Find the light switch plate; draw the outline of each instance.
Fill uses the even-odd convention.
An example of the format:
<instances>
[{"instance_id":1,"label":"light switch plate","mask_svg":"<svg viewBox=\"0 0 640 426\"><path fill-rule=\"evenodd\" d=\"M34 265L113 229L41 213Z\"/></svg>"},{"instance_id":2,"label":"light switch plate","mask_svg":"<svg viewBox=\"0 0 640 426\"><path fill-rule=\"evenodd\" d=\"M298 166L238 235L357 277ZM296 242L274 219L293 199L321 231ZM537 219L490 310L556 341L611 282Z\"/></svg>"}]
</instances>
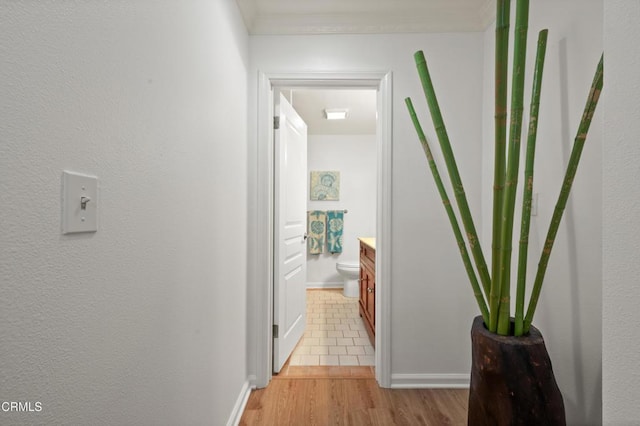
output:
<instances>
[{"instance_id":1,"label":"light switch plate","mask_svg":"<svg viewBox=\"0 0 640 426\"><path fill-rule=\"evenodd\" d=\"M93 232L97 231L97 210L98 204L97 177L68 171L63 171L63 176L62 183L63 187L62 194L62 230L63 234L86 232Z\"/></svg>"}]
</instances>

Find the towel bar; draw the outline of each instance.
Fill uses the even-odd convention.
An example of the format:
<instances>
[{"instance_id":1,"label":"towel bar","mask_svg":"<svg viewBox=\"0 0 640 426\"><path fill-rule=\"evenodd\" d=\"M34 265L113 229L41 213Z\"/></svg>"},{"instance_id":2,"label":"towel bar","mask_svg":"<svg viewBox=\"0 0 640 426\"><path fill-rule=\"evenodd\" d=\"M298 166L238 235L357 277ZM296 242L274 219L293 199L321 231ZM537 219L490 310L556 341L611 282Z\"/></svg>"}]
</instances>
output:
<instances>
[{"instance_id":1,"label":"towel bar","mask_svg":"<svg viewBox=\"0 0 640 426\"><path fill-rule=\"evenodd\" d=\"M349 212L347 211L349 210L345 209L341 211L345 214Z\"/></svg>"}]
</instances>

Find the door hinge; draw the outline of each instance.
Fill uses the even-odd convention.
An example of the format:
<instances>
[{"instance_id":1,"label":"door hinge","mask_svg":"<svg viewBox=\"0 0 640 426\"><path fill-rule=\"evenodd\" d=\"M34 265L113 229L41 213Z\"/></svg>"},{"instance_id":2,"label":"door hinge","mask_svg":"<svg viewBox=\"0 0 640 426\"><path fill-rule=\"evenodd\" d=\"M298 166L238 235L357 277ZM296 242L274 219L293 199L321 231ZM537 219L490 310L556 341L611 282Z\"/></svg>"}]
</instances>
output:
<instances>
[{"instance_id":1,"label":"door hinge","mask_svg":"<svg viewBox=\"0 0 640 426\"><path fill-rule=\"evenodd\" d=\"M278 338L279 336L278 337L279 328L277 324L274 324L273 327L273 338Z\"/></svg>"},{"instance_id":2,"label":"door hinge","mask_svg":"<svg viewBox=\"0 0 640 426\"><path fill-rule=\"evenodd\" d=\"M280 126L280 117L278 116L274 116L274 130L278 130Z\"/></svg>"}]
</instances>

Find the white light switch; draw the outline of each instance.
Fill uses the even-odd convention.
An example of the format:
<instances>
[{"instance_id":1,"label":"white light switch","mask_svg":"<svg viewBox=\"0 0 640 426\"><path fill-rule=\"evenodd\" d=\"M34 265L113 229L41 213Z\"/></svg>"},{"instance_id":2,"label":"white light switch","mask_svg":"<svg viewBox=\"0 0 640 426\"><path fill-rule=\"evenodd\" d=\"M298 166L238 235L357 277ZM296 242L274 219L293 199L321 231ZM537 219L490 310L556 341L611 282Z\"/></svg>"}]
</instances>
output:
<instances>
[{"instance_id":1,"label":"white light switch","mask_svg":"<svg viewBox=\"0 0 640 426\"><path fill-rule=\"evenodd\" d=\"M67 171L63 171L62 210L62 230L63 234L83 232L93 232L97 231L97 210L98 204L97 177Z\"/></svg>"}]
</instances>

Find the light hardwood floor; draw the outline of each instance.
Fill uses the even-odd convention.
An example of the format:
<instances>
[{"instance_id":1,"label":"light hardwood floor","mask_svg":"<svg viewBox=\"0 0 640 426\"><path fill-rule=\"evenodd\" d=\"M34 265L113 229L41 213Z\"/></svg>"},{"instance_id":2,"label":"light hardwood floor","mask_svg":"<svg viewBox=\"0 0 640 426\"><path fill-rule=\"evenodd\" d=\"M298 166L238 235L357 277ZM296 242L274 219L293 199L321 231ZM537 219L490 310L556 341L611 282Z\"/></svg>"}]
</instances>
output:
<instances>
[{"instance_id":1,"label":"light hardwood floor","mask_svg":"<svg viewBox=\"0 0 640 426\"><path fill-rule=\"evenodd\" d=\"M373 378L302 378L281 377L273 379L267 388L254 390L251 394L240 423L241 426L267 425L282 426L314 426L348 425L353 426L376 425L382 426L403 425L409 426L424 425L440 426L447 425L467 425L467 389L384 389L379 387Z\"/></svg>"}]
</instances>

